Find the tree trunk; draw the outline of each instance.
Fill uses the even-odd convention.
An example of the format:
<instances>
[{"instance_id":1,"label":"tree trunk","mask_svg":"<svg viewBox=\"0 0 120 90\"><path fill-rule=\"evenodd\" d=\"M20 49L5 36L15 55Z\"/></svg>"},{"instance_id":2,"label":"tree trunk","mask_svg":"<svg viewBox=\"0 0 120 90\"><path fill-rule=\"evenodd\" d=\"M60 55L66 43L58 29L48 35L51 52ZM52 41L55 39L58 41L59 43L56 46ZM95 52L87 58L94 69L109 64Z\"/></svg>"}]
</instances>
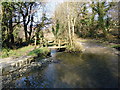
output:
<instances>
[{"instance_id":1,"label":"tree trunk","mask_svg":"<svg viewBox=\"0 0 120 90\"><path fill-rule=\"evenodd\" d=\"M37 41L36 34L35 37L35 44L34 42L35 46L34 48L36 49Z\"/></svg>"},{"instance_id":2,"label":"tree trunk","mask_svg":"<svg viewBox=\"0 0 120 90\"><path fill-rule=\"evenodd\" d=\"M28 41L27 29L27 25L24 25L24 29L25 35L25 40Z\"/></svg>"},{"instance_id":3,"label":"tree trunk","mask_svg":"<svg viewBox=\"0 0 120 90\"><path fill-rule=\"evenodd\" d=\"M75 18L71 19L71 24L72 24L72 35L74 39L74 33L75 33L75 21L77 20ZM72 20L74 20L72 21Z\"/></svg>"},{"instance_id":4,"label":"tree trunk","mask_svg":"<svg viewBox=\"0 0 120 90\"><path fill-rule=\"evenodd\" d=\"M9 40L10 40L12 44L14 44L14 40L13 29L12 22L13 24L12 19L12 17L9 22Z\"/></svg>"},{"instance_id":5,"label":"tree trunk","mask_svg":"<svg viewBox=\"0 0 120 90\"><path fill-rule=\"evenodd\" d=\"M33 24L33 16L32 14L31 19L30 29L29 36L29 42L31 40L31 36Z\"/></svg>"},{"instance_id":6,"label":"tree trunk","mask_svg":"<svg viewBox=\"0 0 120 90\"><path fill-rule=\"evenodd\" d=\"M23 17L24 29L25 36L25 40L28 41L27 28L27 26L25 18Z\"/></svg>"},{"instance_id":7,"label":"tree trunk","mask_svg":"<svg viewBox=\"0 0 120 90\"><path fill-rule=\"evenodd\" d=\"M70 46L72 46L71 34L70 23L70 19L68 14L68 30L69 38Z\"/></svg>"}]
</instances>

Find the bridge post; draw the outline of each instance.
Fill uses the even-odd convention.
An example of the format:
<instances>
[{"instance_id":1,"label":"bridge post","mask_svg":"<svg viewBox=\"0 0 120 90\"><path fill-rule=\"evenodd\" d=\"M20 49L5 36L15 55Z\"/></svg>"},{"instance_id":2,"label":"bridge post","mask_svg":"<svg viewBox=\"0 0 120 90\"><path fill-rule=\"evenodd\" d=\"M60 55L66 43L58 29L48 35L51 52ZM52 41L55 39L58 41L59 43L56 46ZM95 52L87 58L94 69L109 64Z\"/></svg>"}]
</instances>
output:
<instances>
[{"instance_id":1,"label":"bridge post","mask_svg":"<svg viewBox=\"0 0 120 90\"><path fill-rule=\"evenodd\" d=\"M60 46L60 38L59 40L58 46L60 49L61 44Z\"/></svg>"}]
</instances>

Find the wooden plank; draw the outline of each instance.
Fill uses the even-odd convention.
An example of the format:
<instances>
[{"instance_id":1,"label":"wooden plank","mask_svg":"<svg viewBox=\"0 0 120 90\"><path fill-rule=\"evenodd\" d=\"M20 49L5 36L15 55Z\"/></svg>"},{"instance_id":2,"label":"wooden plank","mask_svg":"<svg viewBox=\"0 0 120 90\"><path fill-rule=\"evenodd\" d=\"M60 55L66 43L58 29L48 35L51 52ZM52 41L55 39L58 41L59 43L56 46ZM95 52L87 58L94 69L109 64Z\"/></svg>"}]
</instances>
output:
<instances>
[{"instance_id":1,"label":"wooden plank","mask_svg":"<svg viewBox=\"0 0 120 90\"><path fill-rule=\"evenodd\" d=\"M61 48L66 48L66 46L60 46L62 47L55 46L51 46L53 47L47 47L50 49L56 48L54 49Z\"/></svg>"}]
</instances>

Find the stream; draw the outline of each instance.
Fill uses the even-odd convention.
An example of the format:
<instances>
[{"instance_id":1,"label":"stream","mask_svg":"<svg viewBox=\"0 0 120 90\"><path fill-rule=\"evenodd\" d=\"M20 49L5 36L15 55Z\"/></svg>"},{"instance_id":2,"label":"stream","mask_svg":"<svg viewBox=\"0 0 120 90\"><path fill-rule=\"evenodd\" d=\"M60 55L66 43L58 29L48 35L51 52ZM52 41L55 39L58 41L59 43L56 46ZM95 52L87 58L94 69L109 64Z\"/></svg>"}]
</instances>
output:
<instances>
[{"instance_id":1,"label":"stream","mask_svg":"<svg viewBox=\"0 0 120 90\"><path fill-rule=\"evenodd\" d=\"M14 88L117 88L118 86L118 55L116 54L117 50L110 48L105 47L98 44L94 44L84 43L80 43L83 44L85 49L83 52L84 53L72 53L60 52L56 52L56 50L55 49L51 50L51 53L53 62L48 64L41 68L35 69L35 70L25 74L24 75L19 77L14 80L11 80L10 83L3 85L3 88L9 87Z\"/></svg>"}]
</instances>

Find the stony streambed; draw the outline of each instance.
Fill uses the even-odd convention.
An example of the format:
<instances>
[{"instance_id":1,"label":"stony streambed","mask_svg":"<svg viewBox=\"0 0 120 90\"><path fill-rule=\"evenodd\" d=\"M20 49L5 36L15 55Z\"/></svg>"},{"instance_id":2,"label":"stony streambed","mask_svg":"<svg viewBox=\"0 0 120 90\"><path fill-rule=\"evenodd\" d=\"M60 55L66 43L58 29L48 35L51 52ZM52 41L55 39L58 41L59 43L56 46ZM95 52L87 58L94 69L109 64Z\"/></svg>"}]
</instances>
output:
<instances>
[{"instance_id":1,"label":"stony streambed","mask_svg":"<svg viewBox=\"0 0 120 90\"><path fill-rule=\"evenodd\" d=\"M10 72L4 75L2 75L2 80L3 86L7 88L9 86L5 86L8 84L12 81L20 77L24 76L24 75L33 71L38 70L43 68L47 65L51 63L57 63L57 61L53 61L52 57L48 57L50 58L43 59L41 60L40 58L40 61L38 57L37 60L31 62L30 64L26 65L25 66L18 69L12 72Z\"/></svg>"}]
</instances>

